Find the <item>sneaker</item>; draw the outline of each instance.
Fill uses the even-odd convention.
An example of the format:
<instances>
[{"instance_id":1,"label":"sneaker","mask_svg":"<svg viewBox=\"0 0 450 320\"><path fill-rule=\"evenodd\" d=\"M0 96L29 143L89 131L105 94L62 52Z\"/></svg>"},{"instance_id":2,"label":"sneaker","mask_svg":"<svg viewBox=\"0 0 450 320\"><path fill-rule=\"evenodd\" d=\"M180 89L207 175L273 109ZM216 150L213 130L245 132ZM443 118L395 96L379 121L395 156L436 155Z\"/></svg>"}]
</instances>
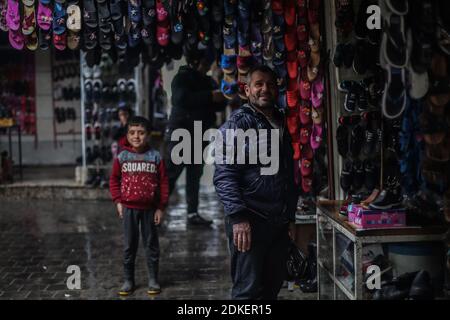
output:
<instances>
[{"instance_id":1,"label":"sneaker","mask_svg":"<svg viewBox=\"0 0 450 320\"><path fill-rule=\"evenodd\" d=\"M212 224L212 220L208 220L202 217L197 213L189 213L188 216L188 224L193 225L199 225L208 226Z\"/></svg>"},{"instance_id":2,"label":"sneaker","mask_svg":"<svg viewBox=\"0 0 450 320\"><path fill-rule=\"evenodd\" d=\"M353 129L351 133L350 147L350 151L353 157L358 157L361 151L364 141L364 130L362 126L360 125L356 125Z\"/></svg>"},{"instance_id":3,"label":"sneaker","mask_svg":"<svg viewBox=\"0 0 450 320\"><path fill-rule=\"evenodd\" d=\"M364 173L365 173L363 163L358 160L353 162L353 181L352 186L354 191L356 191L362 188L363 187L365 178Z\"/></svg>"},{"instance_id":4,"label":"sneaker","mask_svg":"<svg viewBox=\"0 0 450 320\"><path fill-rule=\"evenodd\" d=\"M364 176L365 174L364 184L368 191L373 190L374 190L377 184L378 175L376 169L376 168L371 160L366 159L364 162Z\"/></svg>"},{"instance_id":5,"label":"sneaker","mask_svg":"<svg viewBox=\"0 0 450 320\"><path fill-rule=\"evenodd\" d=\"M380 210L388 210L397 208L401 207L402 203L402 197L400 184L398 183L397 179L390 179L388 178L385 189L381 191L379 195L375 201L369 205L369 209Z\"/></svg>"},{"instance_id":6,"label":"sneaker","mask_svg":"<svg viewBox=\"0 0 450 320\"><path fill-rule=\"evenodd\" d=\"M376 141L376 131L374 131L367 129L365 132L365 142L363 148L363 154L367 155L371 155L375 147Z\"/></svg>"},{"instance_id":7,"label":"sneaker","mask_svg":"<svg viewBox=\"0 0 450 320\"><path fill-rule=\"evenodd\" d=\"M346 192L350 191L352 185L353 171L353 164L351 160L347 160L344 165L344 167L342 170L340 180L340 185L342 189Z\"/></svg>"}]
</instances>

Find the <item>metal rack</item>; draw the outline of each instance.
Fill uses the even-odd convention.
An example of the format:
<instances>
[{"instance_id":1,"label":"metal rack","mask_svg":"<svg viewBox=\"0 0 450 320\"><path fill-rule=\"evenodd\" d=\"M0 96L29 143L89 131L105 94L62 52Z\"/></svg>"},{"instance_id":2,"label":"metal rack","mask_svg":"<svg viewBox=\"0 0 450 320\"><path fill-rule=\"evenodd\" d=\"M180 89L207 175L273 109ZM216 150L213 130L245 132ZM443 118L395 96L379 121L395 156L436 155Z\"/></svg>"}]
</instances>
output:
<instances>
[{"instance_id":1,"label":"metal rack","mask_svg":"<svg viewBox=\"0 0 450 320\"><path fill-rule=\"evenodd\" d=\"M447 230L446 226L414 227L410 227L390 229L374 229L368 230L358 229L347 221L346 218L339 215L339 210L343 202L339 201L319 201L317 207L317 240L318 290L318 299L342 300L340 299L359 300L368 299L364 289L365 285L364 280L362 257L363 257L363 247L371 244L394 243L429 242L444 241ZM338 266L337 255L336 240L338 233L346 238L353 247L353 274L351 279L354 285L350 285L338 276L336 272Z\"/></svg>"}]
</instances>

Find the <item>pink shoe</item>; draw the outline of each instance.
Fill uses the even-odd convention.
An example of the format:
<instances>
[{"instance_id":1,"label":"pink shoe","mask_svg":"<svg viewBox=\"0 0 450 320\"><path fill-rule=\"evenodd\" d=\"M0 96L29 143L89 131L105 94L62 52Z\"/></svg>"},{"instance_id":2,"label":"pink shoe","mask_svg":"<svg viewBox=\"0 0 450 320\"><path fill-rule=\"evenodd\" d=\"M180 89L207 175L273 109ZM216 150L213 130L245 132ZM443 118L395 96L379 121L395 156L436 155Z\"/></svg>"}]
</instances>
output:
<instances>
[{"instance_id":1,"label":"pink shoe","mask_svg":"<svg viewBox=\"0 0 450 320\"><path fill-rule=\"evenodd\" d=\"M50 7L45 5L40 2L39 2L38 6L37 15L37 23L38 25L41 29L46 31L50 29L52 25L52 19L53 21L52 15L52 11Z\"/></svg>"},{"instance_id":2,"label":"pink shoe","mask_svg":"<svg viewBox=\"0 0 450 320\"><path fill-rule=\"evenodd\" d=\"M322 77L321 77L317 79L312 83L311 92L311 99L313 107L317 108L321 106L323 98L324 86Z\"/></svg>"},{"instance_id":3,"label":"pink shoe","mask_svg":"<svg viewBox=\"0 0 450 320\"><path fill-rule=\"evenodd\" d=\"M7 25L9 29L15 31L19 30L20 26L19 2L16 0L8 0L8 2L6 18Z\"/></svg>"},{"instance_id":4,"label":"pink shoe","mask_svg":"<svg viewBox=\"0 0 450 320\"><path fill-rule=\"evenodd\" d=\"M19 30L15 30L10 29L9 32L9 41L12 47L18 50L22 50L23 49L25 40L23 35L21 31Z\"/></svg>"},{"instance_id":5,"label":"pink shoe","mask_svg":"<svg viewBox=\"0 0 450 320\"><path fill-rule=\"evenodd\" d=\"M322 139L323 129L321 125L313 125L313 127L310 139L311 148L314 150L316 150L320 147L322 143Z\"/></svg>"}]
</instances>

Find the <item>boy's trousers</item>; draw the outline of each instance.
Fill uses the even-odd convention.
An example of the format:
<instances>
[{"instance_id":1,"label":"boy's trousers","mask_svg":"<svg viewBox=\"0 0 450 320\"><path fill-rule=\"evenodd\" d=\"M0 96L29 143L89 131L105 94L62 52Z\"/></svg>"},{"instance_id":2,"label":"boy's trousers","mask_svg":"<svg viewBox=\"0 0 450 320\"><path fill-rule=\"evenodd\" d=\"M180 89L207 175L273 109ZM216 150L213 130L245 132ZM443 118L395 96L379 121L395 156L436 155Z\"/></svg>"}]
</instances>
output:
<instances>
[{"instance_id":1,"label":"boy's trousers","mask_svg":"<svg viewBox=\"0 0 450 320\"><path fill-rule=\"evenodd\" d=\"M145 252L147 265L150 277L151 276L157 277L158 271L160 251L157 228L154 222L154 217L155 209L143 210L134 209L123 207L124 249L124 268L125 278L134 281L134 274L135 260L139 242L139 233L141 233L143 245Z\"/></svg>"}]
</instances>

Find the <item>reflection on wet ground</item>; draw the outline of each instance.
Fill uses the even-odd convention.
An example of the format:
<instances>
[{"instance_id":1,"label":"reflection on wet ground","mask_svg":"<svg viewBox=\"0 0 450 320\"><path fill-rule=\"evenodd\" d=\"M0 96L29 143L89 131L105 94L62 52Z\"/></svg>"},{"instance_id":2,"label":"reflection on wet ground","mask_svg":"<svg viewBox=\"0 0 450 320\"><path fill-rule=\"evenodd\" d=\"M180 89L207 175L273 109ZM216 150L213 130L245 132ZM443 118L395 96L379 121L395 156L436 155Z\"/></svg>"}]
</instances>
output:
<instances>
[{"instance_id":1,"label":"reflection on wet ground","mask_svg":"<svg viewBox=\"0 0 450 320\"><path fill-rule=\"evenodd\" d=\"M40 200L24 202L3 202L0 208L0 299L119 299L117 292L122 280L122 239L121 224L115 212L114 204L107 201L46 201ZM221 206L213 192L202 193L199 211L206 217L215 220L212 228L187 227L183 194L172 199L165 222L160 231L161 260L160 265L160 280L163 290L159 296L149 297L146 292L147 273L144 264L143 249L139 248L136 266L136 280L139 287L133 296L125 299L228 299L230 290L229 262L227 243L224 233ZM70 265L80 266L81 274L81 290L68 290L66 283L70 274L65 272ZM283 299L314 299L316 295L303 295L297 288L293 293L284 288L279 297Z\"/></svg>"}]
</instances>

